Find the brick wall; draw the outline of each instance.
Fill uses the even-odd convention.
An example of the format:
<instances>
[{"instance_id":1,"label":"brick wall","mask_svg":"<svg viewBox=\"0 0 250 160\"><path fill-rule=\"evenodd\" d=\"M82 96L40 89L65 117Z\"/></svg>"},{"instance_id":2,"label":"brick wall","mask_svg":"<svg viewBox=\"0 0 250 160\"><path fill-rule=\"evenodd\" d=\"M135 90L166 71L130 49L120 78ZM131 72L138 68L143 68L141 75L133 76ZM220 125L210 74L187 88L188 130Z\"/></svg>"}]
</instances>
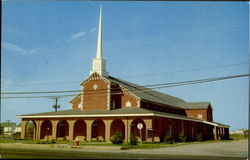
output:
<instances>
[{"instance_id":1,"label":"brick wall","mask_svg":"<svg viewBox=\"0 0 250 160\"><path fill-rule=\"evenodd\" d=\"M194 118L198 118L198 114L201 114L202 116L203 117L198 119L207 120L207 110L205 109L187 109L186 112L187 116L190 117Z\"/></svg>"},{"instance_id":2,"label":"brick wall","mask_svg":"<svg viewBox=\"0 0 250 160\"><path fill-rule=\"evenodd\" d=\"M108 108L108 82L106 82L102 79L101 79L95 78L97 79L90 80L85 83L84 84L84 89L83 110L87 111L94 110L107 110Z\"/></svg>"}]
</instances>

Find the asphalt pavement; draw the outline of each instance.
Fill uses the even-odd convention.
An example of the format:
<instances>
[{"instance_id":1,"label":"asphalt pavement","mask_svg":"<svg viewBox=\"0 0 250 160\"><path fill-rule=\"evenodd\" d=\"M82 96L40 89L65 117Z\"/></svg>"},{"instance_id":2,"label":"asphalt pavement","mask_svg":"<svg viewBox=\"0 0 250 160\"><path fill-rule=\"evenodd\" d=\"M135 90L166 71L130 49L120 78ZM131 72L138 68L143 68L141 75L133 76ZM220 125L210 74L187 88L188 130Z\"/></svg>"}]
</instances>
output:
<instances>
[{"instance_id":1,"label":"asphalt pavement","mask_svg":"<svg viewBox=\"0 0 250 160\"><path fill-rule=\"evenodd\" d=\"M201 159L205 160L226 159L232 160L237 159L247 159L248 147L248 140L239 140L241 141L223 142L209 143L189 144L181 146L161 148L157 149L142 149L122 150L118 147L112 146L89 146L78 148L68 148L63 145L60 146L58 145L27 144L0 143L0 154L1 158L5 159L16 159L21 158L30 159L28 158L37 159Z\"/></svg>"}]
</instances>

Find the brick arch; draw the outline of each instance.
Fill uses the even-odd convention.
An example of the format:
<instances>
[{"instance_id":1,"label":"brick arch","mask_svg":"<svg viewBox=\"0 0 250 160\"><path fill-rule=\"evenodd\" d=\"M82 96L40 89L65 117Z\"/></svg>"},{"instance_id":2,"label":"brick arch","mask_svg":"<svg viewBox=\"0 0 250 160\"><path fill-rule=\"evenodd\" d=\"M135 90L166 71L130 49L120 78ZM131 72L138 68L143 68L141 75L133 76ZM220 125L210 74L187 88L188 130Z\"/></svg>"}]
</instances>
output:
<instances>
[{"instance_id":1,"label":"brick arch","mask_svg":"<svg viewBox=\"0 0 250 160\"><path fill-rule=\"evenodd\" d=\"M112 121L110 131L110 135L111 137L117 132L121 133L124 140L125 138L125 126L123 121L119 119L116 119Z\"/></svg>"},{"instance_id":2,"label":"brick arch","mask_svg":"<svg viewBox=\"0 0 250 160\"><path fill-rule=\"evenodd\" d=\"M57 125L57 137L60 138L67 138L65 137L69 136L69 122L68 124L67 120L60 120Z\"/></svg>"},{"instance_id":3,"label":"brick arch","mask_svg":"<svg viewBox=\"0 0 250 160\"><path fill-rule=\"evenodd\" d=\"M84 120L77 120L74 125L73 139L77 139L76 138L80 140L85 140L86 134L86 124Z\"/></svg>"},{"instance_id":4,"label":"brick arch","mask_svg":"<svg viewBox=\"0 0 250 160\"><path fill-rule=\"evenodd\" d=\"M50 120L44 120L41 125L41 132L40 139L44 139L48 136L52 136L52 124Z\"/></svg>"},{"instance_id":5,"label":"brick arch","mask_svg":"<svg viewBox=\"0 0 250 160\"><path fill-rule=\"evenodd\" d=\"M91 128L91 138L95 138L103 140L105 140L105 123L102 121L104 120L98 119L94 121L93 122Z\"/></svg>"},{"instance_id":6,"label":"brick arch","mask_svg":"<svg viewBox=\"0 0 250 160\"><path fill-rule=\"evenodd\" d=\"M36 136L37 126L34 120L29 120L25 125L25 139L31 138L32 139L36 139Z\"/></svg>"},{"instance_id":7,"label":"brick arch","mask_svg":"<svg viewBox=\"0 0 250 160\"><path fill-rule=\"evenodd\" d=\"M137 129L137 124L142 123L143 124L142 133L142 141L146 141L146 125L144 121L142 119L138 118L136 119L134 119L131 124L131 134L132 132L135 136L140 137L140 133L138 127Z\"/></svg>"}]
</instances>

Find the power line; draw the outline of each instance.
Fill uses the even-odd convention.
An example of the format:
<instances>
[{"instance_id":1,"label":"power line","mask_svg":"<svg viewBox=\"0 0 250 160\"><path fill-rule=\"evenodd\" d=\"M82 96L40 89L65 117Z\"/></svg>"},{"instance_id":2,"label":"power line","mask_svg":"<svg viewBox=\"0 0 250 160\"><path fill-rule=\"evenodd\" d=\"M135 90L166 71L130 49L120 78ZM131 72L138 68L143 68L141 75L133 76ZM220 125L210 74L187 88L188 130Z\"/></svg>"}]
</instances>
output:
<instances>
[{"instance_id":1,"label":"power line","mask_svg":"<svg viewBox=\"0 0 250 160\"><path fill-rule=\"evenodd\" d=\"M144 74L130 75L118 76L116 77L123 78L132 78L139 77L154 76L158 76L167 74L176 73L188 72L204 70L215 69L220 68L231 67L241 65L250 64L247 62L240 62L242 63L237 63L221 65L206 67L198 68L194 68L183 70L171 71L167 72L155 73ZM72 83L76 83L80 81L63 81L61 82L50 82L38 83L22 84L14 84L10 86L31 86L42 85L59 84Z\"/></svg>"},{"instance_id":2,"label":"power line","mask_svg":"<svg viewBox=\"0 0 250 160\"><path fill-rule=\"evenodd\" d=\"M189 81L175 82L171 83L167 83L148 85L135 87L131 87L131 89L127 89L128 91L139 92L144 92L149 91L153 89L158 89L171 87L175 87L180 86L197 84L202 83L206 83L210 82L236 78L247 77L250 75L248 74L240 74L242 75L237 75L222 77L212 78L196 80ZM20 97L22 96L14 97L1 97L1 99L21 98L45 98L58 97L62 97L77 96L75 93L74 95L70 94L72 95L67 95L41 96L28 96ZM101 93L100 91L105 91L108 89L99 89L98 92L100 93L85 93L85 95L92 96L108 94L105 92ZM2 94L9 94L20 93L24 94L33 93L31 94L38 93L42 93L40 92L9 92L7 93L0 93ZM48 93L65 93L66 91L60 92L61 91L57 91L55 92L45 92ZM111 95L122 94L121 92L116 92L118 93L111 93ZM94 90L83 90L86 91L96 91ZM150 88L143 88L145 87L152 87ZM77 95L81 95L83 93L81 93ZM73 92L71 91L67 91L68 92ZM76 91L72 91L74 92L76 92Z\"/></svg>"},{"instance_id":3,"label":"power line","mask_svg":"<svg viewBox=\"0 0 250 160\"><path fill-rule=\"evenodd\" d=\"M245 64L249 64L247 62L244 62L240 63L230 64L215 66L207 67L199 68L195 68L183 70L172 71L166 72L157 73L143 74L135 75L127 76L123 76L120 78L125 78L140 77L152 76L161 75L173 73L177 73L188 72L195 71L206 70L213 69L222 68L236 66Z\"/></svg>"}]
</instances>

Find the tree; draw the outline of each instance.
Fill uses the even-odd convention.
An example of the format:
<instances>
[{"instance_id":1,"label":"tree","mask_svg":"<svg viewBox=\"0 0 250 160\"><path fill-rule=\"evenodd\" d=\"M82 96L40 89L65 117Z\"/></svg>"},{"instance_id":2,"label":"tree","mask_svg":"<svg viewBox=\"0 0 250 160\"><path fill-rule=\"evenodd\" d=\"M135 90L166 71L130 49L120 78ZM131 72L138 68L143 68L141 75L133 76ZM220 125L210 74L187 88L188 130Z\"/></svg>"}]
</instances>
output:
<instances>
[{"instance_id":1,"label":"tree","mask_svg":"<svg viewBox=\"0 0 250 160\"><path fill-rule=\"evenodd\" d=\"M243 133L244 131L244 137L248 137L248 130L244 130Z\"/></svg>"},{"instance_id":2,"label":"tree","mask_svg":"<svg viewBox=\"0 0 250 160\"><path fill-rule=\"evenodd\" d=\"M3 134L4 128L1 124L0 127L0 134Z\"/></svg>"},{"instance_id":3,"label":"tree","mask_svg":"<svg viewBox=\"0 0 250 160\"><path fill-rule=\"evenodd\" d=\"M26 137L26 138L31 139L33 139L34 129L34 124L31 122L30 121L27 125L26 129L27 128L26 132L27 130Z\"/></svg>"}]
</instances>

